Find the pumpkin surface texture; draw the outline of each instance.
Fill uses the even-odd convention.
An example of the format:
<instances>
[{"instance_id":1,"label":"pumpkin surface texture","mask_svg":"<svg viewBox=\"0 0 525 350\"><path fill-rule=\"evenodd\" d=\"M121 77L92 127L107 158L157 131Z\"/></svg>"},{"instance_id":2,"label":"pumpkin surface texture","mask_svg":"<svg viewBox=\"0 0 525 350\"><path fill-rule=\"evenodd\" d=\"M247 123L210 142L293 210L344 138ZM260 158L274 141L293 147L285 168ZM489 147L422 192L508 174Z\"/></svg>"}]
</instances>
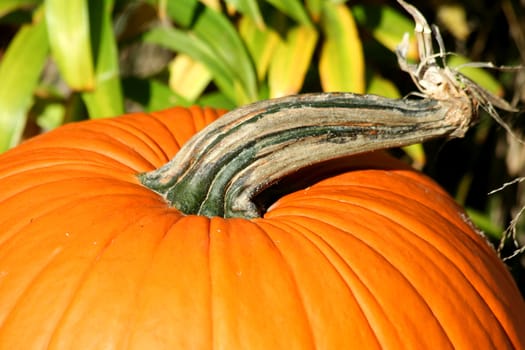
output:
<instances>
[{"instance_id":1,"label":"pumpkin surface texture","mask_svg":"<svg viewBox=\"0 0 525 350\"><path fill-rule=\"evenodd\" d=\"M525 306L513 279L483 236L472 227L461 208L432 180L380 152L346 158L348 171L319 180L270 202L262 217L240 218L184 214L167 203L165 197L141 184L138 175L162 167L198 131L219 117L220 111L197 108L175 108L153 114L140 113L67 125L35 138L0 156L0 349L462 349L525 349Z\"/></svg>"}]
</instances>

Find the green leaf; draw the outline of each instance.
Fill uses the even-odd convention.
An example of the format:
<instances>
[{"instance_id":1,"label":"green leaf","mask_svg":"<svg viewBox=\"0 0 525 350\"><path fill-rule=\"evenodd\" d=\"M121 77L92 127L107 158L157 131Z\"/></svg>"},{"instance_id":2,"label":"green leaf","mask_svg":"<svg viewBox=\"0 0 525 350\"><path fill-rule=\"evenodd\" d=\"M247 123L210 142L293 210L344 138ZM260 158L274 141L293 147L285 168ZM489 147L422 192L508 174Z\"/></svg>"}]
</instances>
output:
<instances>
[{"instance_id":1,"label":"green leaf","mask_svg":"<svg viewBox=\"0 0 525 350\"><path fill-rule=\"evenodd\" d=\"M319 65L320 76L322 87L324 91L342 91L360 93L364 93L365 89L365 71L362 45L356 25L351 12L344 4L336 5L330 2L325 2L323 7L322 24L326 39L323 43Z\"/></svg>"},{"instance_id":2,"label":"green leaf","mask_svg":"<svg viewBox=\"0 0 525 350\"><path fill-rule=\"evenodd\" d=\"M36 122L39 127L45 132L53 129L59 126L63 123L65 116L65 107L63 103L48 103L43 106L42 112L36 117Z\"/></svg>"},{"instance_id":3,"label":"green leaf","mask_svg":"<svg viewBox=\"0 0 525 350\"><path fill-rule=\"evenodd\" d=\"M257 82L256 73L248 52L241 39L236 29L227 17L223 14L203 5L198 3L197 0L180 0L171 2L168 6L170 16L173 15L173 19L177 21L181 19L179 12L188 11L184 8L189 7L193 9L192 20L188 23L188 18L182 18L186 25L190 25L188 35L192 36L192 40L199 40L200 51L207 51L208 61L211 55L216 62L214 66L217 66L219 61L229 79L232 82L230 91L224 91L239 104L244 104L257 100ZM187 53L195 59L200 60L187 50L176 50ZM208 66L208 62L202 62L207 65L214 74L215 78L215 70ZM230 94L233 89L233 95Z\"/></svg>"},{"instance_id":4,"label":"green leaf","mask_svg":"<svg viewBox=\"0 0 525 350\"><path fill-rule=\"evenodd\" d=\"M305 0L306 9L307 9L310 15L314 22L318 22L320 19L322 11L323 4L323 0Z\"/></svg>"},{"instance_id":5,"label":"green leaf","mask_svg":"<svg viewBox=\"0 0 525 350\"><path fill-rule=\"evenodd\" d=\"M403 151L409 156L412 162L411 161L411 166L416 169L421 170L422 170L426 163L426 154L424 149L423 144L419 143L415 144L414 144L402 147Z\"/></svg>"},{"instance_id":6,"label":"green leaf","mask_svg":"<svg viewBox=\"0 0 525 350\"><path fill-rule=\"evenodd\" d=\"M360 26L365 28L372 33L373 37L385 47L394 52L397 46L401 41L405 33L411 34L411 43L407 58L412 59L417 59L418 55L413 34L414 29L414 25L413 21L396 10L388 6L366 5L356 5L351 8L356 21Z\"/></svg>"},{"instance_id":7,"label":"green leaf","mask_svg":"<svg viewBox=\"0 0 525 350\"><path fill-rule=\"evenodd\" d=\"M227 0L226 2L237 9L240 12L252 20L259 29L264 29L265 25L257 0Z\"/></svg>"},{"instance_id":8,"label":"green leaf","mask_svg":"<svg viewBox=\"0 0 525 350\"><path fill-rule=\"evenodd\" d=\"M312 26L295 26L289 30L284 41L279 41L269 68L269 78L268 76L270 95L271 98L279 97L297 93L301 90L306 74L311 62L318 36L317 32Z\"/></svg>"},{"instance_id":9,"label":"green leaf","mask_svg":"<svg viewBox=\"0 0 525 350\"><path fill-rule=\"evenodd\" d=\"M257 81L254 67L247 50L242 41L237 31L230 21L223 15L210 9L205 9L192 28L198 36L204 40L218 57L222 60L233 74L234 82L242 91L237 90L237 93L241 93L235 100L240 104L248 103L257 100Z\"/></svg>"},{"instance_id":10,"label":"green leaf","mask_svg":"<svg viewBox=\"0 0 525 350\"><path fill-rule=\"evenodd\" d=\"M95 57L96 84L94 90L82 94L83 99L87 107L90 118L97 118L121 115L124 111L124 105L120 82L119 71L118 50L112 26L112 16L113 0L94 0L90 2L91 34L94 57Z\"/></svg>"},{"instance_id":11,"label":"green leaf","mask_svg":"<svg viewBox=\"0 0 525 350\"><path fill-rule=\"evenodd\" d=\"M401 96L399 91L393 82L384 78L377 74L372 73L368 79L366 94L373 94L382 96L394 99Z\"/></svg>"},{"instance_id":12,"label":"green leaf","mask_svg":"<svg viewBox=\"0 0 525 350\"><path fill-rule=\"evenodd\" d=\"M175 1L163 0L158 0L159 4L159 10L162 19L166 15L183 28L187 29L192 23L196 15L201 12L205 5L200 2L196 0L179 0Z\"/></svg>"},{"instance_id":13,"label":"green leaf","mask_svg":"<svg viewBox=\"0 0 525 350\"><path fill-rule=\"evenodd\" d=\"M449 32L458 40L463 42L467 40L471 32L471 26L467 18L467 11L465 7L458 3L447 4L445 3L440 5L437 9L437 18L440 24L445 30Z\"/></svg>"},{"instance_id":14,"label":"green leaf","mask_svg":"<svg viewBox=\"0 0 525 350\"><path fill-rule=\"evenodd\" d=\"M468 215L477 227L478 227L487 235L492 239L499 240L504 230L503 228L493 222L489 216L489 215L479 211L472 208L465 208Z\"/></svg>"},{"instance_id":15,"label":"green leaf","mask_svg":"<svg viewBox=\"0 0 525 350\"><path fill-rule=\"evenodd\" d=\"M168 86L154 79L146 80L135 78L125 78L123 81L123 90L126 97L139 104L147 111L153 111L160 110L171 107L175 105L182 106L190 106L192 103L183 99L183 98L174 93Z\"/></svg>"},{"instance_id":16,"label":"green leaf","mask_svg":"<svg viewBox=\"0 0 525 350\"><path fill-rule=\"evenodd\" d=\"M290 17L296 20L300 24L304 26L312 26L312 22L308 16L307 12L301 1L297 0L265 0L269 3Z\"/></svg>"},{"instance_id":17,"label":"green leaf","mask_svg":"<svg viewBox=\"0 0 525 350\"><path fill-rule=\"evenodd\" d=\"M0 17L1 17L15 10L26 8L30 8L38 6L42 1L43 0L1 0L0 3Z\"/></svg>"},{"instance_id":18,"label":"green leaf","mask_svg":"<svg viewBox=\"0 0 525 350\"><path fill-rule=\"evenodd\" d=\"M207 107L230 110L236 107L234 103L226 97L223 93L219 92L213 92L203 95L198 99L197 104L204 107Z\"/></svg>"},{"instance_id":19,"label":"green leaf","mask_svg":"<svg viewBox=\"0 0 525 350\"><path fill-rule=\"evenodd\" d=\"M45 22L41 21L34 24L22 26L10 44L0 63L0 113L0 152L19 144L27 119L27 113L33 102L33 92L36 87L49 52L49 47Z\"/></svg>"},{"instance_id":20,"label":"green leaf","mask_svg":"<svg viewBox=\"0 0 525 350\"><path fill-rule=\"evenodd\" d=\"M255 64L259 81L263 80L266 74L274 52L276 47L279 42L279 34L269 27L262 29L258 28L253 21L253 20L248 17L242 17L239 23L239 31L248 49Z\"/></svg>"},{"instance_id":21,"label":"green leaf","mask_svg":"<svg viewBox=\"0 0 525 350\"><path fill-rule=\"evenodd\" d=\"M144 41L157 44L173 50L177 52L184 53L196 60L204 64L210 71L213 75L214 80L220 90L224 92L234 102L237 98L234 85L234 77L228 66L220 58L216 56L213 50L202 40L197 37L179 29L164 27L159 27L153 29L144 35Z\"/></svg>"},{"instance_id":22,"label":"green leaf","mask_svg":"<svg viewBox=\"0 0 525 350\"><path fill-rule=\"evenodd\" d=\"M94 87L95 81L90 39L89 18L87 0L71 0L67 1L59 0L45 0L45 14L52 54L63 78L70 87L75 90L89 90Z\"/></svg>"},{"instance_id":23,"label":"green leaf","mask_svg":"<svg viewBox=\"0 0 525 350\"><path fill-rule=\"evenodd\" d=\"M176 93L189 101L194 101L199 97L210 82L212 78L212 75L206 66L184 54L178 54L169 66L169 70L170 74L169 83L170 88Z\"/></svg>"},{"instance_id":24,"label":"green leaf","mask_svg":"<svg viewBox=\"0 0 525 350\"><path fill-rule=\"evenodd\" d=\"M450 55L447 59L447 65L452 68L458 68L458 71L474 81L490 92L498 96L502 96L504 93L504 89L500 82L493 77L489 72L481 68L477 67L469 67L468 64L470 62L466 57L458 55ZM462 67L458 67L462 65Z\"/></svg>"}]
</instances>

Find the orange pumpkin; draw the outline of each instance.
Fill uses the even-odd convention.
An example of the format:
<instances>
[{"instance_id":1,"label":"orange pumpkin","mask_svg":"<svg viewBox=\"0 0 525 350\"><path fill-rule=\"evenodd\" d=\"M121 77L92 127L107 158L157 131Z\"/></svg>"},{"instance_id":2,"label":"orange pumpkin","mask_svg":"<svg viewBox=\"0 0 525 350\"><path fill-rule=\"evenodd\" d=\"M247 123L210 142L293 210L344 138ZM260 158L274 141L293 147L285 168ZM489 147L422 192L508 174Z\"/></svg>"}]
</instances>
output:
<instances>
[{"instance_id":1,"label":"orange pumpkin","mask_svg":"<svg viewBox=\"0 0 525 350\"><path fill-rule=\"evenodd\" d=\"M510 275L482 235L473 228L464 213L444 191L429 178L382 154L366 154L345 159L347 172L329 177L277 199L260 218L234 218L186 214L168 204L165 197L144 186L137 175L162 167L195 133L219 117L219 111L196 108L176 108L156 113L138 113L111 119L82 122L65 126L31 140L0 156L0 349L191 349L370 349L374 348L457 349L502 349L525 348L525 305Z\"/></svg>"}]
</instances>

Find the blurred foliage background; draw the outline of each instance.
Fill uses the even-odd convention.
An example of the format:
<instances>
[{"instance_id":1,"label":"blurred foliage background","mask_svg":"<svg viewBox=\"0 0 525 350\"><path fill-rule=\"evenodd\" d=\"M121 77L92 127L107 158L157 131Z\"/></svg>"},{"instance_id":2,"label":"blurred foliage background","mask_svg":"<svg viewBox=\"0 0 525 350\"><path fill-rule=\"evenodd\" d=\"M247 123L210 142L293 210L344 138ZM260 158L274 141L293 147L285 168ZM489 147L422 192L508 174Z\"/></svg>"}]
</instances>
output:
<instances>
[{"instance_id":1,"label":"blurred foliage background","mask_svg":"<svg viewBox=\"0 0 525 350\"><path fill-rule=\"evenodd\" d=\"M405 32L413 33L413 21L394 0L145 0L139 1L99 0L0 0L0 152L17 145L25 139L73 121L114 116L128 112L157 110L176 105L186 106L196 104L230 109L257 100L302 92L325 91L346 91L377 94L397 98L413 92L415 88L408 75L398 69L394 50ZM516 238L507 240L501 252L521 288L525 293L525 254L513 254L519 246L525 244L525 220L519 220L520 209L525 207L525 146L485 115L480 124L463 139L437 141L393 151L398 156L404 158L442 184L468 212L496 246L514 218ZM429 21L440 26L447 49L459 54L447 57L451 66L470 61L489 61L499 65L519 65L525 63L525 0L466 0L434 1L412 0L413 4L422 11ZM470 68L462 71L487 89L519 106L525 98L525 71L486 71ZM523 137L523 123L519 115L501 115L518 134ZM517 180L497 193L488 194L511 180ZM408 58L417 59L414 44Z\"/></svg>"}]
</instances>

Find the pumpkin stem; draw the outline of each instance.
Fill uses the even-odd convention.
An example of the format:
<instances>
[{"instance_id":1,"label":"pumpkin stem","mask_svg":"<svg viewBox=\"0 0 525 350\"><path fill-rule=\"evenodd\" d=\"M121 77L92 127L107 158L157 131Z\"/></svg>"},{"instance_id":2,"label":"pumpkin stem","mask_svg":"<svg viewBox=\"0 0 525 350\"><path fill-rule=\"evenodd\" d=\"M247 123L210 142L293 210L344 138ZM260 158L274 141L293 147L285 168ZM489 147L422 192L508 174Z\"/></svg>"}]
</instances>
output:
<instances>
[{"instance_id":1,"label":"pumpkin stem","mask_svg":"<svg viewBox=\"0 0 525 350\"><path fill-rule=\"evenodd\" d=\"M262 211L253 201L254 197L284 177L306 167L329 160L365 152L418 143L442 136L461 137L476 118L475 109L469 98L462 96L445 100L423 99L414 100L402 99L395 100L371 95L359 95L347 93L319 93L300 95L262 101L233 110L198 133L183 147L171 161L159 169L140 175L141 183L164 196L170 204L186 214L213 216L254 218L262 215Z\"/></svg>"}]
</instances>

